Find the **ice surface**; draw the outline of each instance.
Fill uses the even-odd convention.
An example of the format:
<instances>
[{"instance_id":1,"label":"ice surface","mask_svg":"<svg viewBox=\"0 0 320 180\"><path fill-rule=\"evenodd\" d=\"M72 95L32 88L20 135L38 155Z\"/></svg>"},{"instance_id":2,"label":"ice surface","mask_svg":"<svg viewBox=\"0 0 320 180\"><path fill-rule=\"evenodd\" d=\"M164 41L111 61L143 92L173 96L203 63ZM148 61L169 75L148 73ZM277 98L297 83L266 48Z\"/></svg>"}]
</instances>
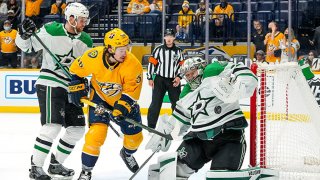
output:
<instances>
[{"instance_id":1,"label":"ice surface","mask_svg":"<svg viewBox=\"0 0 320 180\"><path fill-rule=\"evenodd\" d=\"M5 113L0 113L0 141L1 145L0 152L0 180L25 180L29 179L28 174L29 174L28 170L30 167L30 156L31 156L35 139L38 134L40 127L40 114ZM93 180L128 180L132 174L126 167L119 154L122 144L122 139L119 138L109 129L108 135L104 145L102 147L100 156L96 165L93 171ZM81 170L81 151L84 141L84 137L78 143L70 156L64 164L66 167L75 169L76 173L73 179L77 179ZM144 141L134 156L140 165L152 153L151 150L145 150L144 148L150 137L146 131L143 131L144 137ZM147 176L148 166L157 162L157 157L162 154L162 152L155 155L138 174L134 179L137 180L147 180ZM206 164L199 172L191 176L189 180L205 180L205 172L210 169L210 164ZM174 142L169 151L174 151L179 146L180 142ZM247 167L248 163L248 147L247 149L246 158L243 164L243 167ZM49 156L48 156L44 167L45 171L47 170L49 161ZM51 151L56 151L56 142L52 147ZM144 115L143 119L143 123L146 124L146 118ZM247 139L250 136L246 135ZM64 133L60 133L61 136ZM246 131L248 134L248 129Z\"/></svg>"}]
</instances>

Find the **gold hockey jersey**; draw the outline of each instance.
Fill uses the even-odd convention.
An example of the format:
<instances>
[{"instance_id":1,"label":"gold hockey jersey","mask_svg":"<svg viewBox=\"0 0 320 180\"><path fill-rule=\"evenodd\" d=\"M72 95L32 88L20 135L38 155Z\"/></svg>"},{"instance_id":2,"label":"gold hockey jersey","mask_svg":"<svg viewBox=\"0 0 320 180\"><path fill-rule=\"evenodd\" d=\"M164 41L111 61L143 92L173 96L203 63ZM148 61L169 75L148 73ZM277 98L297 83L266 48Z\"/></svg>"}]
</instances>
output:
<instances>
[{"instance_id":1,"label":"gold hockey jersey","mask_svg":"<svg viewBox=\"0 0 320 180\"><path fill-rule=\"evenodd\" d=\"M107 49L103 46L99 46L86 51L83 55L75 60L70 67L70 72L80 77L84 77L88 76L92 74L91 84L100 98L107 102L108 104L112 106L121 98L122 94L125 95L135 101L139 99L142 86L142 82L143 78L142 75L143 71L141 63L138 60L132 53L127 51L127 55L123 63L117 63L112 66L109 64L105 58L106 51Z\"/></svg>"}]
</instances>

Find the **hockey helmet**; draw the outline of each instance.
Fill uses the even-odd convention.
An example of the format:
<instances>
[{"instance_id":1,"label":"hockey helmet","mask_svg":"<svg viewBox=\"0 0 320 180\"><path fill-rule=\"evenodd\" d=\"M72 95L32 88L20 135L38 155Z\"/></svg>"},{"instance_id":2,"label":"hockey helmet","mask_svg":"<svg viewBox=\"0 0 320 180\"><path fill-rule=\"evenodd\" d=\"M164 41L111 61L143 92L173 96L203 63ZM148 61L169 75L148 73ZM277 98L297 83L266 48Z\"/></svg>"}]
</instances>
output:
<instances>
[{"instance_id":1,"label":"hockey helmet","mask_svg":"<svg viewBox=\"0 0 320 180\"><path fill-rule=\"evenodd\" d=\"M115 51L117 47L121 47L126 46L130 44L130 40L128 35L125 32L118 28L114 28L105 34L104 43L105 46L112 49L112 53L115 53Z\"/></svg>"},{"instance_id":2,"label":"hockey helmet","mask_svg":"<svg viewBox=\"0 0 320 180\"><path fill-rule=\"evenodd\" d=\"M175 37L175 33L173 29L166 29L164 33L164 36L171 36Z\"/></svg>"},{"instance_id":3,"label":"hockey helmet","mask_svg":"<svg viewBox=\"0 0 320 180\"><path fill-rule=\"evenodd\" d=\"M202 79L203 71L207 64L207 62L203 59L199 57L192 57L185 60L181 68L181 74L182 74L184 79L188 82L192 90L196 89L200 84ZM193 71L194 72L198 72L195 74L196 73L189 74L189 73Z\"/></svg>"},{"instance_id":4,"label":"hockey helmet","mask_svg":"<svg viewBox=\"0 0 320 180\"><path fill-rule=\"evenodd\" d=\"M86 26L87 25L90 23L89 13L88 9L84 5L80 3L74 2L75 3L70 3L65 9L65 18L69 23L70 16L73 16L77 21L78 17L82 17L87 18Z\"/></svg>"}]
</instances>

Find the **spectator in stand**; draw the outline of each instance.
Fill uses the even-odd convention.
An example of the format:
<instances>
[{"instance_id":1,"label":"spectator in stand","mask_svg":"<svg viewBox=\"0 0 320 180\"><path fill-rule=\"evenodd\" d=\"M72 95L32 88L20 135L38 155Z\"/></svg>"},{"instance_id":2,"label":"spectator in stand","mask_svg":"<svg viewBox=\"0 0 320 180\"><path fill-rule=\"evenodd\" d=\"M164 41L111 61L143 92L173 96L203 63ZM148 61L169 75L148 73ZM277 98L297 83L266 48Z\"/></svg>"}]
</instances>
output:
<instances>
[{"instance_id":1,"label":"spectator in stand","mask_svg":"<svg viewBox=\"0 0 320 180\"><path fill-rule=\"evenodd\" d=\"M6 0L0 0L0 16L5 17L7 16L7 12L8 10L7 5L5 1Z\"/></svg>"},{"instance_id":2,"label":"spectator in stand","mask_svg":"<svg viewBox=\"0 0 320 180\"><path fill-rule=\"evenodd\" d=\"M32 51L31 53L25 53L24 66L25 68L29 68L29 67L31 63L31 68L34 69L38 68L41 66L39 65L42 57L42 52L43 50L42 49L37 52Z\"/></svg>"},{"instance_id":3,"label":"spectator in stand","mask_svg":"<svg viewBox=\"0 0 320 180\"><path fill-rule=\"evenodd\" d=\"M190 25L192 22L192 16L194 13L189 7L189 3L188 1L184 1L182 5L182 10L179 11L178 24L176 27L177 34L176 36L177 40L185 40L188 38Z\"/></svg>"},{"instance_id":4,"label":"spectator in stand","mask_svg":"<svg viewBox=\"0 0 320 180\"><path fill-rule=\"evenodd\" d=\"M311 68L313 65L313 60L318 57L318 55L316 51L314 50L310 50L310 52L309 52L307 57L306 60L306 61L309 65Z\"/></svg>"},{"instance_id":5,"label":"spectator in stand","mask_svg":"<svg viewBox=\"0 0 320 180\"><path fill-rule=\"evenodd\" d=\"M198 21L202 23L205 22L205 18L206 10L205 0L201 0L199 3L199 7L196 11L195 14ZM209 14L212 14L213 12L211 8L209 8ZM209 18L212 19L212 16Z\"/></svg>"},{"instance_id":6,"label":"spectator in stand","mask_svg":"<svg viewBox=\"0 0 320 180\"><path fill-rule=\"evenodd\" d=\"M44 0L27 0L25 2L26 4L26 8L25 13L26 17L30 18L30 19L34 21L36 25L38 29L39 29L42 24L42 21L40 17L38 17L40 13L40 8L43 1Z\"/></svg>"},{"instance_id":7,"label":"spectator in stand","mask_svg":"<svg viewBox=\"0 0 320 180\"><path fill-rule=\"evenodd\" d=\"M152 4L150 4L150 11L151 9L150 13L162 14L162 10L163 2L162 0L153 0Z\"/></svg>"},{"instance_id":8,"label":"spectator in stand","mask_svg":"<svg viewBox=\"0 0 320 180\"><path fill-rule=\"evenodd\" d=\"M19 21L17 17L16 15L15 17L15 13L14 10L10 9L12 10L9 10L7 15L7 19L10 20L10 21L12 25L12 29L17 29L18 23L19 25Z\"/></svg>"},{"instance_id":9,"label":"spectator in stand","mask_svg":"<svg viewBox=\"0 0 320 180\"><path fill-rule=\"evenodd\" d=\"M252 34L252 40L255 46L255 50L256 52L260 50L265 51L266 47L264 43L265 35L266 37L266 32L265 32L261 23L259 20L255 20L254 19L253 24L255 30Z\"/></svg>"},{"instance_id":10,"label":"spectator in stand","mask_svg":"<svg viewBox=\"0 0 320 180\"><path fill-rule=\"evenodd\" d=\"M265 59L265 54L263 50L258 50L255 54L255 61L258 63L267 63Z\"/></svg>"},{"instance_id":11,"label":"spectator in stand","mask_svg":"<svg viewBox=\"0 0 320 180\"><path fill-rule=\"evenodd\" d=\"M0 65L2 67L7 66L10 64L12 68L17 68L17 47L15 43L17 32L15 29L12 29L12 25L10 21L8 20L7 19L4 23L4 30L0 32L0 40L1 46L0 44L1 49L2 59Z\"/></svg>"},{"instance_id":12,"label":"spectator in stand","mask_svg":"<svg viewBox=\"0 0 320 180\"><path fill-rule=\"evenodd\" d=\"M228 21L234 21L234 16L231 17L231 16L234 12L234 10L231 4L228 3L227 0L220 0L220 4L216 6L215 7L213 11L213 20L214 18L216 28L215 29L215 36L217 37L221 37L223 32L223 25L226 24L224 25L228 24Z\"/></svg>"},{"instance_id":13,"label":"spectator in stand","mask_svg":"<svg viewBox=\"0 0 320 180\"><path fill-rule=\"evenodd\" d=\"M200 27L201 35L204 35L205 33L205 27L204 29L205 23L205 19L206 9L205 0L201 0L199 4L199 9L197 9L195 13L197 22ZM210 19L211 21L212 17L210 14L214 13L213 12L211 8L209 8L209 14Z\"/></svg>"},{"instance_id":14,"label":"spectator in stand","mask_svg":"<svg viewBox=\"0 0 320 180\"><path fill-rule=\"evenodd\" d=\"M268 24L269 33L267 33L264 40L264 44L266 45L266 61L269 62L276 62L276 61L280 62L281 51L280 46L280 41L284 39L285 38L284 34L279 31L278 30L278 24L274 21L273 21Z\"/></svg>"},{"instance_id":15,"label":"spectator in stand","mask_svg":"<svg viewBox=\"0 0 320 180\"><path fill-rule=\"evenodd\" d=\"M20 14L20 10L21 12L20 6L17 2L16 0L8 0L7 2L7 6L8 12L8 14L10 10L13 10L14 14L14 17L17 18Z\"/></svg>"},{"instance_id":16,"label":"spectator in stand","mask_svg":"<svg viewBox=\"0 0 320 180\"><path fill-rule=\"evenodd\" d=\"M127 8L127 13L132 14L137 14L141 15L147 13L151 12L150 11L150 5L148 1L146 0L131 0Z\"/></svg>"},{"instance_id":17,"label":"spectator in stand","mask_svg":"<svg viewBox=\"0 0 320 180\"><path fill-rule=\"evenodd\" d=\"M309 42L315 47L315 49L318 55L319 53L320 55L320 26L318 26L315 30L313 40Z\"/></svg>"},{"instance_id":18,"label":"spectator in stand","mask_svg":"<svg viewBox=\"0 0 320 180\"><path fill-rule=\"evenodd\" d=\"M56 3L55 3L51 5L51 10L50 14L55 15L63 15L64 13L65 7L66 9L66 4L61 1L63 0L56 0Z\"/></svg>"},{"instance_id":19,"label":"spectator in stand","mask_svg":"<svg viewBox=\"0 0 320 180\"><path fill-rule=\"evenodd\" d=\"M300 48L300 44L298 40L295 37L293 29L290 29L291 35L292 37L290 50L289 47L289 41L290 43L289 36L289 28L288 28L284 31L284 36L286 37L282 40L280 40L280 49L282 50L281 53L281 61L282 63L287 62L297 62L297 52ZM289 59L289 52L291 56L291 57L290 61Z\"/></svg>"}]
</instances>

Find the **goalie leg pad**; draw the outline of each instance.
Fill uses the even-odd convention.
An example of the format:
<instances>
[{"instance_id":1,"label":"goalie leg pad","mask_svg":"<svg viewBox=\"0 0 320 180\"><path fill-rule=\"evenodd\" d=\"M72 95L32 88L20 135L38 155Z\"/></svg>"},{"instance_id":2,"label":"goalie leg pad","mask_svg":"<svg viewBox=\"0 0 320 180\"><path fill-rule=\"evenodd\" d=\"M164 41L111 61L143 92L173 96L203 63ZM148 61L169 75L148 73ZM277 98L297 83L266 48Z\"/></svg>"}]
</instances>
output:
<instances>
[{"instance_id":1,"label":"goalie leg pad","mask_svg":"<svg viewBox=\"0 0 320 180\"><path fill-rule=\"evenodd\" d=\"M85 143L82 151L85 153L90 154L95 156L99 156L100 152L100 147L104 144L107 134L108 126L105 124L99 123L95 123L90 126L90 128L85 137Z\"/></svg>"},{"instance_id":2,"label":"goalie leg pad","mask_svg":"<svg viewBox=\"0 0 320 180\"><path fill-rule=\"evenodd\" d=\"M177 177L179 177L181 179L185 178L186 179L187 179L196 171L194 170L189 167L187 167L189 166L178 161L177 164Z\"/></svg>"},{"instance_id":3,"label":"goalie leg pad","mask_svg":"<svg viewBox=\"0 0 320 180\"><path fill-rule=\"evenodd\" d=\"M134 153L138 148L140 145L143 139L143 135L142 132L140 132L138 133L133 135L129 135L125 134L124 136L123 145L125 148L125 149L130 150L130 154Z\"/></svg>"},{"instance_id":4,"label":"goalie leg pad","mask_svg":"<svg viewBox=\"0 0 320 180\"><path fill-rule=\"evenodd\" d=\"M257 180L255 179L275 180L279 179L279 172L275 170L271 169L267 169L256 167L252 168L250 168L236 171L220 170L211 170L206 173L206 178L214 180L215 179L219 180L224 179L244 179Z\"/></svg>"}]
</instances>

